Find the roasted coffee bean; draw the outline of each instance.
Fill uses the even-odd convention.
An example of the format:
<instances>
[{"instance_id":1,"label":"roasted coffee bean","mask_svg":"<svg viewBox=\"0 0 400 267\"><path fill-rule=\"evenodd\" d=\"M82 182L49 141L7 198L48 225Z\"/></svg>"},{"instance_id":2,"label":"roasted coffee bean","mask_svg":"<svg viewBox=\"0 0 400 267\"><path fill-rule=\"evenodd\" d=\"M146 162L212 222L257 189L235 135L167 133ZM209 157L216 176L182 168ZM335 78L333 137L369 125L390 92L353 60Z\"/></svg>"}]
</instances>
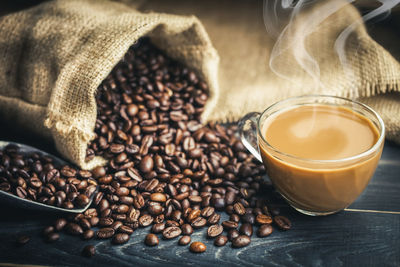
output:
<instances>
[{"instance_id":1,"label":"roasted coffee bean","mask_svg":"<svg viewBox=\"0 0 400 267\"><path fill-rule=\"evenodd\" d=\"M207 235L209 238L213 238L218 236L223 232L224 228L223 229L222 225L217 224L209 226L208 230L207 231Z\"/></svg>"},{"instance_id":2,"label":"roasted coffee bean","mask_svg":"<svg viewBox=\"0 0 400 267\"><path fill-rule=\"evenodd\" d=\"M151 229L151 232L155 234L161 233L165 228L165 223L156 223L155 225L154 223Z\"/></svg>"},{"instance_id":3,"label":"roasted coffee bean","mask_svg":"<svg viewBox=\"0 0 400 267\"><path fill-rule=\"evenodd\" d=\"M261 225L266 224L271 224L273 221L271 217L267 215L262 214L258 214L256 218L256 222Z\"/></svg>"},{"instance_id":4,"label":"roasted coffee bean","mask_svg":"<svg viewBox=\"0 0 400 267\"><path fill-rule=\"evenodd\" d=\"M86 230L91 228L91 224L90 224L89 220L88 220L85 218L81 218L79 222L79 223L83 230Z\"/></svg>"},{"instance_id":5,"label":"roasted coffee bean","mask_svg":"<svg viewBox=\"0 0 400 267\"><path fill-rule=\"evenodd\" d=\"M60 235L58 233L52 232L53 233L49 233L46 237L46 242L51 243L55 242L56 241L60 238Z\"/></svg>"},{"instance_id":6,"label":"roasted coffee bean","mask_svg":"<svg viewBox=\"0 0 400 267\"><path fill-rule=\"evenodd\" d=\"M160 202L165 202L167 199L165 195L166 194L158 193L153 193L150 195L150 199L153 201Z\"/></svg>"},{"instance_id":7,"label":"roasted coffee bean","mask_svg":"<svg viewBox=\"0 0 400 267\"><path fill-rule=\"evenodd\" d=\"M27 193L25 189L19 186L19 187L16 188L16 195L21 198L25 199L27 197Z\"/></svg>"},{"instance_id":8,"label":"roasted coffee bean","mask_svg":"<svg viewBox=\"0 0 400 267\"><path fill-rule=\"evenodd\" d=\"M118 229L118 232L121 233L125 233L129 235L130 235L135 231L130 227L125 225L121 225Z\"/></svg>"},{"instance_id":9,"label":"roasted coffee bean","mask_svg":"<svg viewBox=\"0 0 400 267\"><path fill-rule=\"evenodd\" d=\"M291 227L291 223L289 219L287 217L278 215L274 217L274 223L280 228L278 229L285 230L289 230Z\"/></svg>"},{"instance_id":10,"label":"roasted coffee bean","mask_svg":"<svg viewBox=\"0 0 400 267\"><path fill-rule=\"evenodd\" d=\"M125 150L125 146L121 144L118 144L114 143L110 145L109 149L111 153L117 154L121 153Z\"/></svg>"},{"instance_id":11,"label":"roasted coffee bean","mask_svg":"<svg viewBox=\"0 0 400 267\"><path fill-rule=\"evenodd\" d=\"M97 167L92 170L92 174L95 179L96 177L96 179L106 175L106 171L104 167L103 166L99 166Z\"/></svg>"},{"instance_id":12,"label":"roasted coffee bean","mask_svg":"<svg viewBox=\"0 0 400 267\"><path fill-rule=\"evenodd\" d=\"M244 223L254 224L255 222L255 216L252 214L246 214L241 217L241 221Z\"/></svg>"},{"instance_id":13,"label":"roasted coffee bean","mask_svg":"<svg viewBox=\"0 0 400 267\"><path fill-rule=\"evenodd\" d=\"M113 228L107 227L106 228L102 228L98 230L96 234L97 238L102 239L106 239L110 238L115 234L115 230Z\"/></svg>"},{"instance_id":14,"label":"roasted coffee bean","mask_svg":"<svg viewBox=\"0 0 400 267\"><path fill-rule=\"evenodd\" d=\"M261 225L257 231L257 236L260 237L264 237L268 236L273 232L273 228L272 226L268 224L263 224L265 225Z\"/></svg>"},{"instance_id":15,"label":"roasted coffee bean","mask_svg":"<svg viewBox=\"0 0 400 267\"><path fill-rule=\"evenodd\" d=\"M219 235L219 237L218 235L214 241L214 245L218 247L225 246L228 241L228 237L224 235Z\"/></svg>"},{"instance_id":16,"label":"roasted coffee bean","mask_svg":"<svg viewBox=\"0 0 400 267\"><path fill-rule=\"evenodd\" d=\"M82 235L82 237L84 240L88 240L93 238L95 233L93 230L89 229L90 230L86 230Z\"/></svg>"},{"instance_id":17,"label":"roasted coffee bean","mask_svg":"<svg viewBox=\"0 0 400 267\"><path fill-rule=\"evenodd\" d=\"M198 217L191 222L191 226L196 229L198 229L205 226L207 224L207 220L205 218L201 217Z\"/></svg>"},{"instance_id":18,"label":"roasted coffee bean","mask_svg":"<svg viewBox=\"0 0 400 267\"><path fill-rule=\"evenodd\" d=\"M223 198L212 198L211 203L215 208L216 210L220 210L219 211L224 209L225 207L225 199Z\"/></svg>"},{"instance_id":19,"label":"roasted coffee bean","mask_svg":"<svg viewBox=\"0 0 400 267\"><path fill-rule=\"evenodd\" d=\"M244 215L246 212L244 207L241 203L237 202L239 203L235 203L233 206L234 211L239 215Z\"/></svg>"},{"instance_id":20,"label":"roasted coffee bean","mask_svg":"<svg viewBox=\"0 0 400 267\"><path fill-rule=\"evenodd\" d=\"M195 242L191 243L190 247L190 251L196 253L202 253L206 251L206 245L204 243L200 242Z\"/></svg>"},{"instance_id":21,"label":"roasted coffee bean","mask_svg":"<svg viewBox=\"0 0 400 267\"><path fill-rule=\"evenodd\" d=\"M84 207L89 204L90 200L85 194L81 194L77 196L76 200L75 200L78 206L80 207Z\"/></svg>"},{"instance_id":22,"label":"roasted coffee bean","mask_svg":"<svg viewBox=\"0 0 400 267\"><path fill-rule=\"evenodd\" d=\"M187 235L191 235L193 233L193 229L191 225L189 224L184 224L181 226L182 234Z\"/></svg>"},{"instance_id":23,"label":"roasted coffee bean","mask_svg":"<svg viewBox=\"0 0 400 267\"><path fill-rule=\"evenodd\" d=\"M22 236L18 236L17 241L16 239L17 245L21 246L27 244L30 240L30 236L26 235L20 235Z\"/></svg>"},{"instance_id":24,"label":"roasted coffee bean","mask_svg":"<svg viewBox=\"0 0 400 267\"><path fill-rule=\"evenodd\" d=\"M188 214L187 219L187 220L191 222L200 216L201 212L200 210L193 210Z\"/></svg>"},{"instance_id":25,"label":"roasted coffee bean","mask_svg":"<svg viewBox=\"0 0 400 267\"><path fill-rule=\"evenodd\" d=\"M208 218L214 213L215 209L213 207L207 206L209 207L205 207L201 212L201 216L207 218Z\"/></svg>"},{"instance_id":26,"label":"roasted coffee bean","mask_svg":"<svg viewBox=\"0 0 400 267\"><path fill-rule=\"evenodd\" d=\"M100 218L99 221L98 225L103 227L107 226L111 226L113 224L114 220L112 218L108 217L102 217L104 218Z\"/></svg>"},{"instance_id":27,"label":"roasted coffee bean","mask_svg":"<svg viewBox=\"0 0 400 267\"><path fill-rule=\"evenodd\" d=\"M238 223L237 222L229 221L224 221L223 220L222 225L224 228L225 229L227 230L232 229L236 229L238 227Z\"/></svg>"},{"instance_id":28,"label":"roasted coffee bean","mask_svg":"<svg viewBox=\"0 0 400 267\"><path fill-rule=\"evenodd\" d=\"M158 237L154 234L147 234L145 238L145 244L148 246L154 246L158 245L159 241Z\"/></svg>"},{"instance_id":29,"label":"roasted coffee bean","mask_svg":"<svg viewBox=\"0 0 400 267\"><path fill-rule=\"evenodd\" d=\"M232 240L232 246L236 248L239 248L244 247L250 244L251 240L249 236L245 235L240 235Z\"/></svg>"},{"instance_id":30,"label":"roasted coffee bean","mask_svg":"<svg viewBox=\"0 0 400 267\"><path fill-rule=\"evenodd\" d=\"M138 218L139 224L142 228L143 227L149 226L153 222L154 218L151 216L147 214L145 214Z\"/></svg>"},{"instance_id":31,"label":"roasted coffee bean","mask_svg":"<svg viewBox=\"0 0 400 267\"><path fill-rule=\"evenodd\" d=\"M191 237L187 235L182 236L179 240L178 243L178 244L183 246L188 245L191 241Z\"/></svg>"},{"instance_id":32,"label":"roasted coffee bean","mask_svg":"<svg viewBox=\"0 0 400 267\"><path fill-rule=\"evenodd\" d=\"M95 255L96 251L94 246L92 245L88 245L84 247L82 251L82 255L86 257L93 257Z\"/></svg>"},{"instance_id":33,"label":"roasted coffee bean","mask_svg":"<svg viewBox=\"0 0 400 267\"><path fill-rule=\"evenodd\" d=\"M128 234L124 233L119 233L115 235L114 234L112 241L113 244L123 244L128 242L130 238Z\"/></svg>"},{"instance_id":34,"label":"roasted coffee bean","mask_svg":"<svg viewBox=\"0 0 400 267\"><path fill-rule=\"evenodd\" d=\"M162 233L163 237L166 239L171 239L175 238L181 234L182 232L182 231L179 227L175 226L170 226L172 227L167 227Z\"/></svg>"},{"instance_id":35,"label":"roasted coffee bean","mask_svg":"<svg viewBox=\"0 0 400 267\"><path fill-rule=\"evenodd\" d=\"M48 226L44 228L42 232L43 236L46 236L53 232L54 232L55 228L52 226Z\"/></svg>"},{"instance_id":36,"label":"roasted coffee bean","mask_svg":"<svg viewBox=\"0 0 400 267\"><path fill-rule=\"evenodd\" d=\"M251 237L253 233L253 228L251 224L245 223L241 225L239 229L239 233L243 235L247 235L247 236Z\"/></svg>"},{"instance_id":37,"label":"roasted coffee bean","mask_svg":"<svg viewBox=\"0 0 400 267\"><path fill-rule=\"evenodd\" d=\"M152 157L148 155L147 155L140 161L140 165L139 166L140 170L144 173L148 173L153 170L154 163Z\"/></svg>"},{"instance_id":38,"label":"roasted coffee bean","mask_svg":"<svg viewBox=\"0 0 400 267\"><path fill-rule=\"evenodd\" d=\"M80 225L71 222L67 224L65 228L67 232L68 233L72 235L79 235L83 233L83 230Z\"/></svg>"},{"instance_id":39,"label":"roasted coffee bean","mask_svg":"<svg viewBox=\"0 0 400 267\"><path fill-rule=\"evenodd\" d=\"M220 215L218 213L214 213L208 218L207 223L210 225L219 223L220 219Z\"/></svg>"},{"instance_id":40,"label":"roasted coffee bean","mask_svg":"<svg viewBox=\"0 0 400 267\"><path fill-rule=\"evenodd\" d=\"M232 229L228 231L228 237L229 241L231 241L240 235L239 231L235 229Z\"/></svg>"},{"instance_id":41,"label":"roasted coffee bean","mask_svg":"<svg viewBox=\"0 0 400 267\"><path fill-rule=\"evenodd\" d=\"M151 215L155 216L161 214L164 210L164 208L160 205L150 205L152 206L148 207L148 211Z\"/></svg>"},{"instance_id":42,"label":"roasted coffee bean","mask_svg":"<svg viewBox=\"0 0 400 267\"><path fill-rule=\"evenodd\" d=\"M240 219L240 216L236 214L231 214L229 218L229 220L235 222L239 223Z\"/></svg>"}]
</instances>

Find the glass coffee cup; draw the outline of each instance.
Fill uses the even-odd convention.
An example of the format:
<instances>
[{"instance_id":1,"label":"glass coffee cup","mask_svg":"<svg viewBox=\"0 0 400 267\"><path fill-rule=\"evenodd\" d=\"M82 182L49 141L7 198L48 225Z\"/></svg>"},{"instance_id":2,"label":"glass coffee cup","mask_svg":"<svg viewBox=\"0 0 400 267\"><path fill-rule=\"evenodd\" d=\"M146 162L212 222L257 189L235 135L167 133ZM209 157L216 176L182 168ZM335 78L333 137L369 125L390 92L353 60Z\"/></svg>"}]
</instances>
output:
<instances>
[{"instance_id":1,"label":"glass coffee cup","mask_svg":"<svg viewBox=\"0 0 400 267\"><path fill-rule=\"evenodd\" d=\"M375 111L362 103L339 97L320 95L311 95L291 98L275 103L261 113L254 112L246 115L239 121L239 128L242 141L246 148L266 167L267 173L277 191L283 196L292 207L302 213L315 216L332 214L342 210L354 202L367 186L374 173L377 166L382 152L385 136L385 127L382 119ZM307 127L296 128L302 130L298 135L310 132L315 128L321 130L312 139L305 136L295 136L294 142L285 131L277 132L278 139L273 140L273 133L269 134L269 128L286 129L278 124L285 123L291 131L300 125L298 121L294 121L292 126L290 119L301 118L302 114L310 114L307 120L303 120ZM289 153L278 148L279 134L281 136L282 147L296 147L299 139L301 144L299 151L308 156L301 156ZM352 147L365 141L371 144L357 153L341 156L348 147ZM362 127L360 132L351 132L350 119L355 121L356 127ZM323 152L320 159L318 153L310 158L313 150ZM324 154L334 150L332 159ZM372 135L364 130L371 128ZM326 150L324 144L321 140L325 141ZM374 139L369 140L373 135Z\"/></svg>"}]
</instances>

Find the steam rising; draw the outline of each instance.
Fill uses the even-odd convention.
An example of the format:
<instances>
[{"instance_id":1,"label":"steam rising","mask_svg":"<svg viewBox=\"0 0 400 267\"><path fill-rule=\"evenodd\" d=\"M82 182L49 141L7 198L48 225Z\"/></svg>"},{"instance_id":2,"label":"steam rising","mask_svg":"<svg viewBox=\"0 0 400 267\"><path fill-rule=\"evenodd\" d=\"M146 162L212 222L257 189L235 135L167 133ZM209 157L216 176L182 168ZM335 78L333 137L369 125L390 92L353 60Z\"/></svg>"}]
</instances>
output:
<instances>
[{"instance_id":1,"label":"steam rising","mask_svg":"<svg viewBox=\"0 0 400 267\"><path fill-rule=\"evenodd\" d=\"M316 0L264 0L263 18L266 29L271 36L276 38L276 42L272 50L269 61L270 69L277 75L285 79L294 81L294 77L293 68L281 68L282 56L288 54L296 61L291 64L297 63L305 73L311 77L314 83L315 89L326 88L320 79L321 75L318 63L310 54L306 48L306 40L309 35L316 31L323 21L346 5L355 1L353 0L328 0L324 1ZM392 8L398 4L400 0L380 0L381 5L374 10L364 15L361 19L351 22L339 35L334 44L334 49L344 69L344 73L352 79L356 78L346 58L346 42L351 33L362 23L382 15L389 15ZM358 91L354 90L351 97L354 98L358 97ZM318 2L318 8L311 9ZM302 15L306 11L308 11L306 16ZM297 23L301 17L301 23Z\"/></svg>"}]
</instances>

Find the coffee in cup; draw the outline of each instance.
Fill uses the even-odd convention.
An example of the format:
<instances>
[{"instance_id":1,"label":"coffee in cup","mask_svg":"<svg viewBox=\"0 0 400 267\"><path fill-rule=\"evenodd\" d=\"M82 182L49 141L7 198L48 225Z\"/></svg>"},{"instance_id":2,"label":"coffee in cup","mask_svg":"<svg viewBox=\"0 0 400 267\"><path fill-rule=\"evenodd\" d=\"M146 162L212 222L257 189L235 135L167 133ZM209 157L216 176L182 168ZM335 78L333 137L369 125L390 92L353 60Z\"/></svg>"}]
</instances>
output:
<instances>
[{"instance_id":1,"label":"coffee in cup","mask_svg":"<svg viewBox=\"0 0 400 267\"><path fill-rule=\"evenodd\" d=\"M347 207L364 191L376 168L382 152L385 129L382 120L375 111L363 104L342 98L330 96L306 96L293 98L279 102L266 109L262 114L256 113L249 114L241 120L240 125L243 143L256 157L264 163L267 173L275 187L294 208L303 213L311 215L325 215L337 212ZM249 126L253 126L254 130L249 132Z\"/></svg>"}]
</instances>

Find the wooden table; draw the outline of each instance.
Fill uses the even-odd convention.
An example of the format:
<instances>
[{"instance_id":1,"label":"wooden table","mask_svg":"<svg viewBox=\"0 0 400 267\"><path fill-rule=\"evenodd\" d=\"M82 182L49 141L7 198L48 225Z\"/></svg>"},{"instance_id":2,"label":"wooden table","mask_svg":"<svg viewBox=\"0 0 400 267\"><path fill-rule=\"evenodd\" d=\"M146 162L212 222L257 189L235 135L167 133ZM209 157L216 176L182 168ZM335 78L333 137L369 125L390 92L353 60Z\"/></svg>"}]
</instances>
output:
<instances>
[{"instance_id":1,"label":"wooden table","mask_svg":"<svg viewBox=\"0 0 400 267\"><path fill-rule=\"evenodd\" d=\"M301 265L312 266L372 266L376 265L393 266L400 266L400 146L386 142L382 157L375 175L361 197L346 210L334 215L323 217L313 217L302 215L291 208L280 199L276 199L276 205L280 206L282 213L288 216L293 224L292 230L285 232L276 230L271 236L262 239L254 236L250 245L241 249L232 249L230 245L220 248L214 247L211 240L206 239L205 234L206 228L192 235L192 241L203 241L207 246L207 251L199 255L189 252L188 247L177 246L177 240L167 241L161 240L158 247L147 247L142 243L149 229L137 229L127 244L119 246L111 245L110 240L101 241L99 240L83 241L78 238L62 234L60 240L53 244L46 244L40 236L40 231L54 220L55 215L21 210L2 204L0 208L0 263L32 264L66 266L117 266L150 265L155 266L186 265L200 265L259 266L272 265L295 266ZM22 133L8 130L0 133L0 139L20 141L54 152L52 145L32 136L27 137ZM88 244L94 244L98 253L91 260L80 256L81 249ZM27 245L18 248L15 244L15 237L24 233L33 237Z\"/></svg>"}]
</instances>

